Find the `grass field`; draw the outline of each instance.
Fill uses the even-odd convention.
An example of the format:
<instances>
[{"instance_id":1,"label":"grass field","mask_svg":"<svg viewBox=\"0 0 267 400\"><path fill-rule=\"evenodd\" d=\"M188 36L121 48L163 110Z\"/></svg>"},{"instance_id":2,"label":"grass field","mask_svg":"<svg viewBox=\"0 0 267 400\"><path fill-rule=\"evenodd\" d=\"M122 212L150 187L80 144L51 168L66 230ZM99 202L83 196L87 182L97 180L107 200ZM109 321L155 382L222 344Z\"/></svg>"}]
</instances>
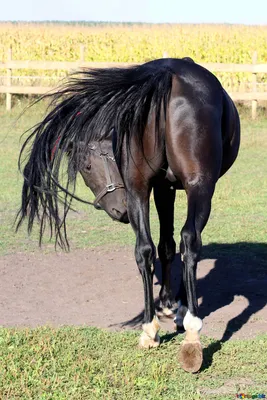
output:
<instances>
[{"instance_id":1,"label":"grass field","mask_svg":"<svg viewBox=\"0 0 267 400\"><path fill-rule=\"evenodd\" d=\"M113 333L93 328L82 328L68 327L57 329L43 327L36 329L0 329L0 399L185 399L189 400L212 399L233 399L236 393L241 391L246 394L267 393L267 334L252 340L234 340L223 344L203 336L205 362L200 372L195 375L187 374L178 367L177 356L181 338L162 333L163 343L159 348L146 352L137 348L138 332ZM239 157L233 168L219 181L214 197L211 217L203 235L204 246L210 243L226 244L244 242L247 246L247 258L253 257L249 245L267 242L267 181L266 177L267 165L267 120L262 118L253 123L244 113L242 117L242 142ZM38 251L36 233L29 239L24 228L15 236L12 225L20 199L21 179L16 166L20 146L19 139L22 132L41 119L45 109L41 103L15 122L24 104L20 104L7 114L2 105L0 109L0 180L1 184L0 199L0 254ZM111 221L104 213L76 203L78 213L71 213L68 224L71 247L75 249L104 245L133 245L134 237L131 228ZM185 216L185 194L177 193L175 225L177 242ZM152 205L151 222L153 237L158 241L158 224L155 209ZM78 192L81 197L92 199L91 195L80 181ZM46 241L42 251L54 251L53 245ZM266 259L263 255L259 262L266 268ZM228 256L235 257L235 253Z\"/></svg>"},{"instance_id":2,"label":"grass field","mask_svg":"<svg viewBox=\"0 0 267 400\"><path fill-rule=\"evenodd\" d=\"M173 400L196 400L209 399L224 400L234 399L236 394L242 392L248 394L263 393L267 394L267 335L252 340L232 341L221 345L213 340L202 337L205 361L200 373L193 375L186 373L178 367L177 358L181 337L171 339L168 335L162 336L163 343L159 348L147 351L136 348L139 332L113 333L92 328L63 328L56 330L47 327L34 330L23 330L1 329L0 334L0 399L21 399L82 400L87 399L128 400Z\"/></svg>"}]
</instances>

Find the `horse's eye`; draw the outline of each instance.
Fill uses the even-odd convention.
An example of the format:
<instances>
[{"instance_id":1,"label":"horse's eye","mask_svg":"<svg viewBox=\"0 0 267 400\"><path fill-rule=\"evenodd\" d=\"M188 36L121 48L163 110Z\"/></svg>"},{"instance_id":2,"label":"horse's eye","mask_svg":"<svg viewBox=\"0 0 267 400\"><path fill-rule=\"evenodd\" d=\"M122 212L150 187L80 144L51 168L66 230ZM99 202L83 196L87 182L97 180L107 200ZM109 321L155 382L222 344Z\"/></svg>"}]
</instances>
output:
<instances>
[{"instance_id":1,"label":"horse's eye","mask_svg":"<svg viewBox=\"0 0 267 400\"><path fill-rule=\"evenodd\" d=\"M90 164L86 166L86 170L89 171L91 170L91 164Z\"/></svg>"}]
</instances>

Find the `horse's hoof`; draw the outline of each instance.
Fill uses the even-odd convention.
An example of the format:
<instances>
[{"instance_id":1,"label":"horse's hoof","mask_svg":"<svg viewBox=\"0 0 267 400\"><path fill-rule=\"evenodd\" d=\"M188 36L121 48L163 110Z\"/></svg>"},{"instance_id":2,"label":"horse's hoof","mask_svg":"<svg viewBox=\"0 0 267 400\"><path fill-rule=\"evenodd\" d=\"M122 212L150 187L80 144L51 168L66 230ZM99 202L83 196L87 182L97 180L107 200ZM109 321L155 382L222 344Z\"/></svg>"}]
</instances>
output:
<instances>
[{"instance_id":1,"label":"horse's hoof","mask_svg":"<svg viewBox=\"0 0 267 400\"><path fill-rule=\"evenodd\" d=\"M203 360L203 352L202 347L200 342L182 342L180 350L180 354L179 359L181 366L186 372L196 373L201 367Z\"/></svg>"},{"instance_id":2,"label":"horse's hoof","mask_svg":"<svg viewBox=\"0 0 267 400\"><path fill-rule=\"evenodd\" d=\"M188 310L189 309L185 306L180 306L177 311L176 315L174 319L174 323L176 324L178 330L184 329L183 322L185 316Z\"/></svg>"},{"instance_id":3,"label":"horse's hoof","mask_svg":"<svg viewBox=\"0 0 267 400\"><path fill-rule=\"evenodd\" d=\"M175 315L174 314L173 310L169 308L165 307L163 308L162 308L158 310L157 311L157 316L160 318L174 318Z\"/></svg>"},{"instance_id":4,"label":"horse's hoof","mask_svg":"<svg viewBox=\"0 0 267 400\"><path fill-rule=\"evenodd\" d=\"M176 332L180 333L184 333L185 331L184 327L182 326L184 325L177 325L177 324L175 321L173 324L173 330Z\"/></svg>"},{"instance_id":5,"label":"horse's hoof","mask_svg":"<svg viewBox=\"0 0 267 400\"><path fill-rule=\"evenodd\" d=\"M183 322L183 318L177 318L177 316L176 316L173 321L174 322L174 326L176 330L180 330L184 329Z\"/></svg>"},{"instance_id":6,"label":"horse's hoof","mask_svg":"<svg viewBox=\"0 0 267 400\"><path fill-rule=\"evenodd\" d=\"M146 332L143 332L140 337L139 343L139 347L142 348L149 348L158 347L160 343L160 339L158 333L153 340Z\"/></svg>"}]
</instances>

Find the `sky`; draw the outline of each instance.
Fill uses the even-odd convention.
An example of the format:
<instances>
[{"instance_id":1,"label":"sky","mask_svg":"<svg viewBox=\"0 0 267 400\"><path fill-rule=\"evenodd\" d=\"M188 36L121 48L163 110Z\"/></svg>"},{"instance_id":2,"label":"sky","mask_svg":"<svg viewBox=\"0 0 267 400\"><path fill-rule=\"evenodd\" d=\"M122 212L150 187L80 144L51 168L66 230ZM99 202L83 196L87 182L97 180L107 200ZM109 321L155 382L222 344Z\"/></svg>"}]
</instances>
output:
<instances>
[{"instance_id":1,"label":"sky","mask_svg":"<svg viewBox=\"0 0 267 400\"><path fill-rule=\"evenodd\" d=\"M27 21L62 20L63 21L103 21L126 22L172 23L233 23L254 25L257 24L263 24L267 25L267 0L157 0L42 0L12 0L8 1L0 0L0 21L14 20Z\"/></svg>"}]
</instances>

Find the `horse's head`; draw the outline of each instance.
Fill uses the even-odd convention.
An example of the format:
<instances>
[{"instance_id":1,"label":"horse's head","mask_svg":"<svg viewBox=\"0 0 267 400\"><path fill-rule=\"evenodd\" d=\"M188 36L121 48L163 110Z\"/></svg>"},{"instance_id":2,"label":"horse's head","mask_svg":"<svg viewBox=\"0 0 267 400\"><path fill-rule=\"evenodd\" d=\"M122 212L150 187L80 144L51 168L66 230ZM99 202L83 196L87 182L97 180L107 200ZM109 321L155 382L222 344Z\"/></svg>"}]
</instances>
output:
<instances>
[{"instance_id":1,"label":"horse's head","mask_svg":"<svg viewBox=\"0 0 267 400\"><path fill-rule=\"evenodd\" d=\"M96 197L94 202L95 208L105 210L110 217L124 223L129 223L127 212L126 203L126 194L123 182L116 162L114 156L111 140L107 139L100 142L95 142L88 144L85 152L83 151L84 156L80 167L80 171L85 183L92 191Z\"/></svg>"}]
</instances>

